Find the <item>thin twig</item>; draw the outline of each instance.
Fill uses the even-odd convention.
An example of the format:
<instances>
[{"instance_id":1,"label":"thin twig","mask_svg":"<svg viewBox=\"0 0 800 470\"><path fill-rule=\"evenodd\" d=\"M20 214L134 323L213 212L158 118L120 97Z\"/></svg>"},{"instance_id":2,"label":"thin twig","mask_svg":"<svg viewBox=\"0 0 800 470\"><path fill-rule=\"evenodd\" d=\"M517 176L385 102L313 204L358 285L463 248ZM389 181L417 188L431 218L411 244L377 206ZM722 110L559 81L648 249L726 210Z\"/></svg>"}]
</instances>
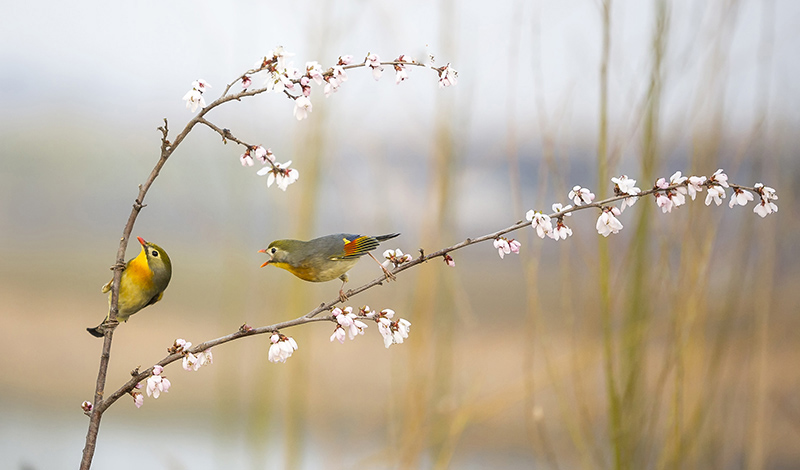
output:
<instances>
[{"instance_id":1,"label":"thin twig","mask_svg":"<svg viewBox=\"0 0 800 470\"><path fill-rule=\"evenodd\" d=\"M113 269L108 321L104 322L104 338L95 390L93 410L89 412L90 420L80 466L81 470L88 470L91 466L92 459L95 451L100 422L103 412L121 396L120 391L128 387L123 387L106 399L104 395L113 333L118 324L116 317L118 313L119 291L121 276L125 266L125 253L136 220L140 212L145 206L144 201L147 193L168 159L198 123L204 124L222 135L223 139L233 140L241 145L252 147L232 136L230 132L220 129L204 118L207 113L226 102L260 94L269 91L268 87L246 89L234 94L228 94L234 84L242 81L246 76L262 71L263 69L249 70L228 84L220 97L200 110L185 126L171 143L168 139L169 132L168 123L164 118L164 125L158 128L162 135L161 139L160 156L144 184L139 185L138 192L127 221L124 227ZM277 324L281 327L291 326L312 321L311 317L304 316L294 321ZM384 62L380 65L392 65L399 64L429 67L421 63L411 62ZM366 63L349 65L346 69L366 66ZM298 98L284 89L287 98L294 99ZM165 364L178 359L170 356ZM233 337L215 344L219 344L238 338ZM142 372L133 377L131 381L146 373ZM324 73L332 75L332 68ZM442 71L432 66L428 66L433 70ZM293 83L299 83L299 79L293 79ZM152 373L152 368L145 372ZM123 395L132 388L122 392Z\"/></svg>"},{"instance_id":2,"label":"thin twig","mask_svg":"<svg viewBox=\"0 0 800 470\"><path fill-rule=\"evenodd\" d=\"M332 310L336 305L342 302L338 296L333 299L320 305L304 315L291 320L257 328L241 328L237 331L228 335L201 343L187 352L196 354L219 345L246 337L275 332L279 330L317 321L336 321L334 317L330 315L318 317L320 313ZM461 242L428 254L421 249L419 257L400 265L388 272L393 276L431 260L474 244L496 239L503 235L529 226L530 222L521 220L506 228L475 238L467 238ZM604 200L582 205L550 214L551 218L560 218L570 213L591 208L602 209L617 201L631 197L643 197L660 192L673 190L686 185L685 183L672 185L665 188L656 188L642 192L633 196L627 194L608 198ZM138 383L152 375L153 368L151 367L136 374L103 402L95 408L104 411L119 398L132 391ZM355 296L378 285L382 285L388 279L384 274L373 280L346 293L348 298ZM170 354L156 364L165 366L182 358L182 354ZM745 189L755 192L754 188L733 184L729 184L731 188Z\"/></svg>"}]
</instances>

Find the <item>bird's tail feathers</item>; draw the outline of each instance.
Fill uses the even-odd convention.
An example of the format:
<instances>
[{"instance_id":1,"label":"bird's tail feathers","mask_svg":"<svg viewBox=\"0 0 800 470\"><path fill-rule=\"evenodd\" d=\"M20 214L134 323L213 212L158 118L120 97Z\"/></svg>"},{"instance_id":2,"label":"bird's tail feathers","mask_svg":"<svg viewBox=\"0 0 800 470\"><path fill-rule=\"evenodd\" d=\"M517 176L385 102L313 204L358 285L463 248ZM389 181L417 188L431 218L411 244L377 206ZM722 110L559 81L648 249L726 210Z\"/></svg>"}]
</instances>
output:
<instances>
[{"instance_id":1,"label":"bird's tail feathers","mask_svg":"<svg viewBox=\"0 0 800 470\"><path fill-rule=\"evenodd\" d=\"M394 238L400 235L400 233L391 233L393 234L382 235L372 237L374 238L381 242Z\"/></svg>"},{"instance_id":2,"label":"bird's tail feathers","mask_svg":"<svg viewBox=\"0 0 800 470\"><path fill-rule=\"evenodd\" d=\"M102 323L96 327L92 328L87 328L86 330L93 336L100 338L104 336L104 332L103 325Z\"/></svg>"}]
</instances>

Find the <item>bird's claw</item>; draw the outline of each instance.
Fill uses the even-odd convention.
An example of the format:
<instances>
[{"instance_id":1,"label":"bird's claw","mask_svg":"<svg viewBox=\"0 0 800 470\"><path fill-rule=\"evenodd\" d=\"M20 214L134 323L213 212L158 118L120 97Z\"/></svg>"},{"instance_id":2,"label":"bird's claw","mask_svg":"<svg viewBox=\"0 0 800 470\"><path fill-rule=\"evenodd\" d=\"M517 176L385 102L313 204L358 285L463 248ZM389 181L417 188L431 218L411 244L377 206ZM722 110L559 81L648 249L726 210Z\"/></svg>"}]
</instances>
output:
<instances>
[{"instance_id":1,"label":"bird's claw","mask_svg":"<svg viewBox=\"0 0 800 470\"><path fill-rule=\"evenodd\" d=\"M387 280L396 280L396 276L390 272L387 268L382 265L381 266Z\"/></svg>"}]
</instances>

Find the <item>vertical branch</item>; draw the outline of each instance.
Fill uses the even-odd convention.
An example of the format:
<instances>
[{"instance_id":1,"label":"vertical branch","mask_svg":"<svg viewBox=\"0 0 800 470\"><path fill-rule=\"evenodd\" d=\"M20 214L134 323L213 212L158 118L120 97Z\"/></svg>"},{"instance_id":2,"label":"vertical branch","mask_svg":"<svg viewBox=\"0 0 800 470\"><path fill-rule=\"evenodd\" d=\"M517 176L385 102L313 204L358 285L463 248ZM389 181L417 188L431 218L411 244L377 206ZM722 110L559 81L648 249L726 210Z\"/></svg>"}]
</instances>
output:
<instances>
[{"instance_id":1,"label":"vertical branch","mask_svg":"<svg viewBox=\"0 0 800 470\"><path fill-rule=\"evenodd\" d=\"M192 128L204 115L206 110L203 110L193 118L176 138L174 143L170 143L167 139L169 130L167 120L164 120L164 126L158 128L162 133L160 157L144 184L139 186L139 190L121 237L115 263L109 310L108 324L104 332L104 342L101 355L94 397L94 407L90 417L90 421L80 466L81 470L88 470L91 466L92 459L95 451L98 432L103 411L102 405L114 330L118 325L116 318L118 313L119 289L122 272L125 266L124 261L125 252L136 220L141 210L145 206L143 202L150 187L169 157L177 146L186 136Z\"/></svg>"}]
</instances>

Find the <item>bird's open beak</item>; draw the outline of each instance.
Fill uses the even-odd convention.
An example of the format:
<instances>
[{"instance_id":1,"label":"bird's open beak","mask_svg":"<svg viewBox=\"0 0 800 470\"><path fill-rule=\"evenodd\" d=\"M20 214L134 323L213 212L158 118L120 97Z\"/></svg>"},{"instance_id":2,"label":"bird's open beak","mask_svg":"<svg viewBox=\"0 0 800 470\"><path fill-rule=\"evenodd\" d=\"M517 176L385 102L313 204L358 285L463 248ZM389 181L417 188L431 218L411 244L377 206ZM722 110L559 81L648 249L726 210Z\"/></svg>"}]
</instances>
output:
<instances>
[{"instance_id":1,"label":"bird's open beak","mask_svg":"<svg viewBox=\"0 0 800 470\"><path fill-rule=\"evenodd\" d=\"M270 263L271 260L268 260L259 267L263 267L262 268L266 266ZM262 249L257 251L259 252L257 253L261 253L268 254L266 249Z\"/></svg>"},{"instance_id":2,"label":"bird's open beak","mask_svg":"<svg viewBox=\"0 0 800 470\"><path fill-rule=\"evenodd\" d=\"M141 237L137 237L137 239L139 242L143 247L145 246L147 242Z\"/></svg>"}]
</instances>

